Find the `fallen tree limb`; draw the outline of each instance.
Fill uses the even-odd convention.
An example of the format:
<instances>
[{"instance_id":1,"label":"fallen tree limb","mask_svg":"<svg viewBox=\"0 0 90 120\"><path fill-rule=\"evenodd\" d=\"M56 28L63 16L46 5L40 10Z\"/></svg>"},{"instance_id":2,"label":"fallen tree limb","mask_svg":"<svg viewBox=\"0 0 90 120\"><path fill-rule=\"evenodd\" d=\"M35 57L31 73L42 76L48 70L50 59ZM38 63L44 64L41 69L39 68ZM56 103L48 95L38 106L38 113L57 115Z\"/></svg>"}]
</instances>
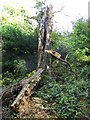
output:
<instances>
[{"instance_id":1,"label":"fallen tree limb","mask_svg":"<svg viewBox=\"0 0 90 120\"><path fill-rule=\"evenodd\" d=\"M30 97L33 93L34 89L37 84L41 79L41 74L44 70L42 68L38 69L38 70L33 76L28 79L20 92L15 100L12 104L11 106L17 113L18 111L21 116L27 113L28 113L28 111L30 104Z\"/></svg>"},{"instance_id":2,"label":"fallen tree limb","mask_svg":"<svg viewBox=\"0 0 90 120\"><path fill-rule=\"evenodd\" d=\"M19 91L20 92L24 85L28 84L39 75L44 71L41 69L39 69L36 73L29 78L21 81L14 85L10 86L3 91L2 92L1 96L2 100L2 105L4 105L9 101L9 97L10 98L14 95L18 95Z\"/></svg>"}]
</instances>

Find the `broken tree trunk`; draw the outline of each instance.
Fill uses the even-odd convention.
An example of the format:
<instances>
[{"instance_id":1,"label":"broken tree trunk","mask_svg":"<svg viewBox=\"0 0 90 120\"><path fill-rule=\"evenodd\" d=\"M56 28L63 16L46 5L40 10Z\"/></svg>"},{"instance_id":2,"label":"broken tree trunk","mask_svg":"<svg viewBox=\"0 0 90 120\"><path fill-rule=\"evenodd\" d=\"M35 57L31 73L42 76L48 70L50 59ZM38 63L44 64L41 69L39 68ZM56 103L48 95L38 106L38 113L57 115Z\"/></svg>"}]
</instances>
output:
<instances>
[{"instance_id":1,"label":"broken tree trunk","mask_svg":"<svg viewBox=\"0 0 90 120\"><path fill-rule=\"evenodd\" d=\"M21 116L29 112L29 109L28 111L30 104L30 97L32 94L34 89L37 85L37 84L41 79L41 73L50 65L50 61L48 61L50 56L45 52L45 50L49 50L50 48L51 35L52 29L52 6L50 5L51 6L47 6L44 17L41 23L41 26L39 34L38 45L38 71L28 80L26 80L25 84L19 94L15 100L12 104L11 106L17 113L18 111Z\"/></svg>"},{"instance_id":2,"label":"broken tree trunk","mask_svg":"<svg viewBox=\"0 0 90 120\"><path fill-rule=\"evenodd\" d=\"M47 69L50 65L50 58L49 60L50 57L51 56L46 53L45 54L45 50L49 50L50 48L51 37L52 27L52 6L50 5L49 7L48 5L45 11L45 14L43 18L41 23L39 35L38 42L38 68L40 68Z\"/></svg>"}]
</instances>

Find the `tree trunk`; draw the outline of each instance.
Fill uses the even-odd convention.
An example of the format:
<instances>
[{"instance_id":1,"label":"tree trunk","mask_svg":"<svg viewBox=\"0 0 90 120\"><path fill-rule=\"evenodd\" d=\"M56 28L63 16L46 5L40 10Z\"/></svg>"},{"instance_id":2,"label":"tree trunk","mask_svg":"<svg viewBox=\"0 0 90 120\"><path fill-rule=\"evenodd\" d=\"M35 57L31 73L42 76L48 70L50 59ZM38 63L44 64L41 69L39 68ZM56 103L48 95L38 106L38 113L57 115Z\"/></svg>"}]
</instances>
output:
<instances>
[{"instance_id":1,"label":"tree trunk","mask_svg":"<svg viewBox=\"0 0 90 120\"><path fill-rule=\"evenodd\" d=\"M41 23L39 35L38 42L39 42L38 47L38 68L40 68L47 69L50 65L50 55L48 55L45 51L45 50L49 50L50 48L51 37L52 27L52 7L50 4L49 8L47 5L47 9L46 9L44 17Z\"/></svg>"}]
</instances>

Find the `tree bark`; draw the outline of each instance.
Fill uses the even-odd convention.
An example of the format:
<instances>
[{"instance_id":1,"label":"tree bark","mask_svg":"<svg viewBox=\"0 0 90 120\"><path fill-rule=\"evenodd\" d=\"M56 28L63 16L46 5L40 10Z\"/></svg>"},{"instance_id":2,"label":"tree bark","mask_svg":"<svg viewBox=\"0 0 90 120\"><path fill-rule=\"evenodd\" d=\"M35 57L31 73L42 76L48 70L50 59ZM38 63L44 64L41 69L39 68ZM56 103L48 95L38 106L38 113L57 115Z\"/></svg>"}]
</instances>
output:
<instances>
[{"instance_id":1,"label":"tree bark","mask_svg":"<svg viewBox=\"0 0 90 120\"><path fill-rule=\"evenodd\" d=\"M41 24L40 29L38 41L39 45L38 43L38 68L40 68L47 69L50 65L50 54L49 56L46 52L45 54L45 50L49 50L50 48L51 37L52 27L52 6L50 5L51 6L47 6L44 17Z\"/></svg>"}]
</instances>

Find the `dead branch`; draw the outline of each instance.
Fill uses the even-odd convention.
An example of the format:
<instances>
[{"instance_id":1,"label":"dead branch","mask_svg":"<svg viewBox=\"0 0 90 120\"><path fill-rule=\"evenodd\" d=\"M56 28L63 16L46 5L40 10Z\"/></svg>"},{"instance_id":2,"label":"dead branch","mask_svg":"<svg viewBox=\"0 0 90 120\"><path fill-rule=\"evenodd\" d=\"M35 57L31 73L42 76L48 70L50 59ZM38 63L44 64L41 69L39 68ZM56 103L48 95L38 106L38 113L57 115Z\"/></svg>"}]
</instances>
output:
<instances>
[{"instance_id":1,"label":"dead branch","mask_svg":"<svg viewBox=\"0 0 90 120\"><path fill-rule=\"evenodd\" d=\"M18 94L24 85L28 84L33 80L44 71L41 69L39 69L36 73L29 78L27 79L25 79L21 81L16 84L9 87L3 91L2 92L1 96L2 100L2 104L4 105L9 101L9 97L10 98L14 95L18 95Z\"/></svg>"},{"instance_id":2,"label":"dead branch","mask_svg":"<svg viewBox=\"0 0 90 120\"><path fill-rule=\"evenodd\" d=\"M70 16L66 14L61 11L65 8L64 7L63 5L60 10L53 12L52 15L54 18L54 14L59 13L59 12L64 15L69 17Z\"/></svg>"},{"instance_id":3,"label":"dead branch","mask_svg":"<svg viewBox=\"0 0 90 120\"><path fill-rule=\"evenodd\" d=\"M64 9L64 6L62 6L61 9L52 13L53 14L60 12Z\"/></svg>"},{"instance_id":4,"label":"dead branch","mask_svg":"<svg viewBox=\"0 0 90 120\"><path fill-rule=\"evenodd\" d=\"M33 76L28 79L20 92L15 100L12 104L11 107L16 111L14 112L19 112L20 115L24 115L24 114L28 113L28 111L30 104L30 97L33 93L35 88L37 85L37 84L41 79L41 74L44 70L41 68L39 69L38 70Z\"/></svg>"},{"instance_id":5,"label":"dead branch","mask_svg":"<svg viewBox=\"0 0 90 120\"><path fill-rule=\"evenodd\" d=\"M77 75L76 74L73 70L69 62L61 58L61 54L58 53L58 52L51 50L45 50L45 53L46 51L49 55L50 54L59 60L60 60L68 65L72 73L73 71L74 74L76 79L77 79Z\"/></svg>"}]
</instances>

